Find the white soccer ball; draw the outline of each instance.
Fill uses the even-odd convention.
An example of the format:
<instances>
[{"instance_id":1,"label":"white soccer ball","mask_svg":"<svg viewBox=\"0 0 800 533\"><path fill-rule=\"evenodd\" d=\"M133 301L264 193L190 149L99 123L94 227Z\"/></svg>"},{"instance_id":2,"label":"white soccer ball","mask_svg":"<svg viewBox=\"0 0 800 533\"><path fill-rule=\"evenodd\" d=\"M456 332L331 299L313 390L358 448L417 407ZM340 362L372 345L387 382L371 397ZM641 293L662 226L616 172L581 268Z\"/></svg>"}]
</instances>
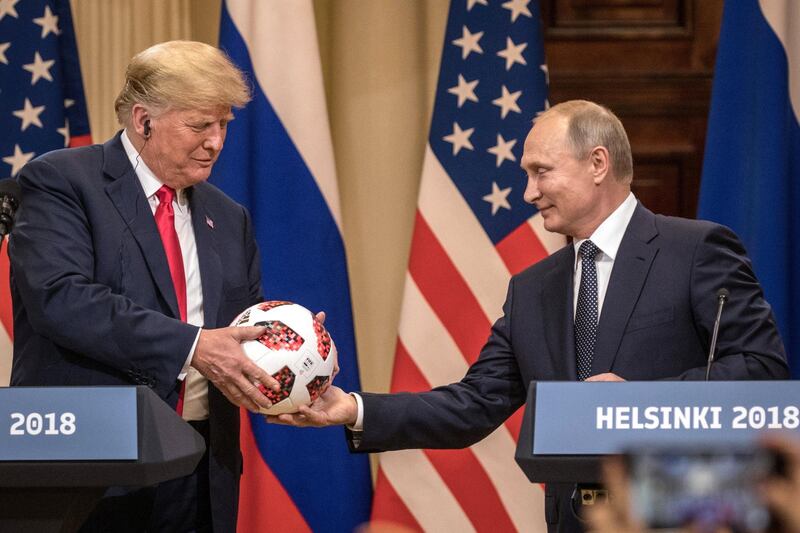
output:
<instances>
[{"instance_id":1,"label":"white soccer ball","mask_svg":"<svg viewBox=\"0 0 800 533\"><path fill-rule=\"evenodd\" d=\"M233 322L232 326L267 326L267 332L257 340L245 341L242 345L245 353L252 361L271 375L281 384L281 389L277 392L257 383L258 389L274 404L268 409L261 409L262 413L272 415L298 412L300 405L308 405L329 387L337 359L337 350L328 332L311 311L300 305L284 301L270 301L252 306L241 313Z\"/></svg>"}]
</instances>

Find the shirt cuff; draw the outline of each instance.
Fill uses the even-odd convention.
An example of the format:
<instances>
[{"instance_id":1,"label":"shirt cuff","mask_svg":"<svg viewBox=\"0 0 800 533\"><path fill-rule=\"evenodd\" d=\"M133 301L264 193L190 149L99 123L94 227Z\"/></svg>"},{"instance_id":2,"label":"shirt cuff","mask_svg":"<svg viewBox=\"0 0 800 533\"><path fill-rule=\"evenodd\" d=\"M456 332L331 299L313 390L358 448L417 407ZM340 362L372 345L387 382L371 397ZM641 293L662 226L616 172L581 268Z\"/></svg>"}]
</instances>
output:
<instances>
[{"instance_id":1,"label":"shirt cuff","mask_svg":"<svg viewBox=\"0 0 800 533\"><path fill-rule=\"evenodd\" d=\"M359 432L363 431L363 417L364 413L363 400L359 394L352 392L349 394L354 397L356 401L357 405L357 418L355 422L352 426L347 426L348 429L354 432Z\"/></svg>"},{"instance_id":2,"label":"shirt cuff","mask_svg":"<svg viewBox=\"0 0 800 533\"><path fill-rule=\"evenodd\" d=\"M198 328L198 331L193 344L178 377L179 382L185 379L191 365L192 360L197 346L202 328Z\"/></svg>"}]
</instances>

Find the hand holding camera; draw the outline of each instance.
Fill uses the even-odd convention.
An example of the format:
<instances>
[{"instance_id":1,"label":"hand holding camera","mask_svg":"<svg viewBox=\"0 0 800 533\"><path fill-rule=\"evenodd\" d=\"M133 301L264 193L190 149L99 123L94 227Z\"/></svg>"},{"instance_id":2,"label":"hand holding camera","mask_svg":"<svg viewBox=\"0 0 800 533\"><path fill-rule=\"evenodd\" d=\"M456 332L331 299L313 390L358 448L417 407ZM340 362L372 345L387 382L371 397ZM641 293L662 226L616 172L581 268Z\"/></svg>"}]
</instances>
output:
<instances>
[{"instance_id":1,"label":"hand holding camera","mask_svg":"<svg viewBox=\"0 0 800 533\"><path fill-rule=\"evenodd\" d=\"M623 457L610 457L603 466L604 478L610 497L606 504L593 506L588 512L589 530L600 533L613 532L631 533L666 528L692 531L777 532L800 532L800 441L785 434L769 434L762 439L762 445L754 450L729 450L655 449L637 450Z\"/></svg>"}]
</instances>

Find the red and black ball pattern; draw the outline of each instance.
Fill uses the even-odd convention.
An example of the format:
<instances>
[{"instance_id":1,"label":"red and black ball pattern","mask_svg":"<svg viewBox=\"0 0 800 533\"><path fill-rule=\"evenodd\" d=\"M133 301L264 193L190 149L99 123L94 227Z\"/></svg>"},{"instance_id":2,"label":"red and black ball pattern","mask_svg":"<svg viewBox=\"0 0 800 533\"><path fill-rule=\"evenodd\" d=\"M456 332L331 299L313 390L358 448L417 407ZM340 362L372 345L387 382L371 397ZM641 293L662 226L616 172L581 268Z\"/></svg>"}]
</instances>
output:
<instances>
[{"instance_id":1,"label":"red and black ball pattern","mask_svg":"<svg viewBox=\"0 0 800 533\"><path fill-rule=\"evenodd\" d=\"M323 360L327 360L329 354L331 349L331 338L329 334L322 324L315 317L313 320L314 329L317 337L317 350Z\"/></svg>"},{"instance_id":2,"label":"red and black ball pattern","mask_svg":"<svg viewBox=\"0 0 800 533\"><path fill-rule=\"evenodd\" d=\"M262 384L258 384L258 390L267 397L272 404L275 404L289 397L295 382L296 376L288 366L285 366L271 376L277 380L281 387L279 391L275 391L266 387Z\"/></svg>"},{"instance_id":3,"label":"red and black ball pattern","mask_svg":"<svg viewBox=\"0 0 800 533\"><path fill-rule=\"evenodd\" d=\"M258 326L266 326L267 330L264 335L258 338L258 341L268 348L274 350L283 350L297 351L304 344L305 340L300 335L287 325L280 321L261 321L253 325Z\"/></svg>"},{"instance_id":4,"label":"red and black ball pattern","mask_svg":"<svg viewBox=\"0 0 800 533\"><path fill-rule=\"evenodd\" d=\"M276 307L284 305L291 305L293 302L283 301L268 301L260 304L258 306L259 309L266 312Z\"/></svg>"},{"instance_id":5,"label":"red and black ball pattern","mask_svg":"<svg viewBox=\"0 0 800 533\"><path fill-rule=\"evenodd\" d=\"M310 399L313 402L328 388L329 376L317 376L307 384L306 387L308 391Z\"/></svg>"}]
</instances>

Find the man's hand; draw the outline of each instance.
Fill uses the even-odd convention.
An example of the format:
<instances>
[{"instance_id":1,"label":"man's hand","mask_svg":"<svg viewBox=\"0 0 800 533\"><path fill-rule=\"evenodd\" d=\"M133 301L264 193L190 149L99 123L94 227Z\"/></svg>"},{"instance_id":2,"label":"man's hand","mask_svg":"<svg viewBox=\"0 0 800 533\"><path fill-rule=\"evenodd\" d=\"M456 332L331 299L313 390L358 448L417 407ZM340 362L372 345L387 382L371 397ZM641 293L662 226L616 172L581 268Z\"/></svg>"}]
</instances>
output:
<instances>
[{"instance_id":1,"label":"man's hand","mask_svg":"<svg viewBox=\"0 0 800 533\"><path fill-rule=\"evenodd\" d=\"M586 508L588 524L588 530L594 533L644 533L645 529L641 523L633 516L630 492L630 484L626 470L621 458L612 456L605 459L603 463L603 472L604 484L608 490L609 497L606 501Z\"/></svg>"},{"instance_id":2,"label":"man's hand","mask_svg":"<svg viewBox=\"0 0 800 533\"><path fill-rule=\"evenodd\" d=\"M292 414L284 414L266 417L268 422L303 427L322 427L334 425L352 425L357 421L358 410L355 398L338 387L332 386L310 406L301 406L299 412Z\"/></svg>"},{"instance_id":3,"label":"man's hand","mask_svg":"<svg viewBox=\"0 0 800 533\"><path fill-rule=\"evenodd\" d=\"M603 373L592 376L588 377L585 381L603 381L610 382L608 381L620 382L627 381L614 373Z\"/></svg>"},{"instance_id":4,"label":"man's hand","mask_svg":"<svg viewBox=\"0 0 800 533\"><path fill-rule=\"evenodd\" d=\"M243 341L256 339L265 333L266 328L261 325L251 327L230 327L215 329L202 329L191 364L195 368L221 391L231 403L245 408L253 412L258 412L260 408L270 408L271 402L256 388L256 382L276 391L280 388L278 382L262 369L253 363L244 353L240 345Z\"/></svg>"},{"instance_id":5,"label":"man's hand","mask_svg":"<svg viewBox=\"0 0 800 533\"><path fill-rule=\"evenodd\" d=\"M800 442L796 438L783 434L768 434L761 439L763 447L778 454L783 460L783 475L771 475L761 486L762 496L782 527L781 531L800 531L800 507L797 503L800 496Z\"/></svg>"}]
</instances>

